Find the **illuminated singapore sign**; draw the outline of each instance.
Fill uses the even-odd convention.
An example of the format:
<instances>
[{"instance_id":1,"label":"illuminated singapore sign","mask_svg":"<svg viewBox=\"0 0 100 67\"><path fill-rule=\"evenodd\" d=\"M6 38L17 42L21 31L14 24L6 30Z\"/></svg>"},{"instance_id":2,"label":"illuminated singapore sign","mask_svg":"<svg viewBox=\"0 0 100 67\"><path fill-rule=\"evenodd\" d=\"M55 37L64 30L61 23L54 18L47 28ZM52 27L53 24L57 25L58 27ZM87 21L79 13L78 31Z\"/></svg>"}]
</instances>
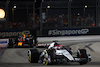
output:
<instances>
[{"instance_id":1,"label":"illuminated singapore sign","mask_svg":"<svg viewBox=\"0 0 100 67\"><path fill-rule=\"evenodd\" d=\"M26 34L26 35L30 34L30 31L29 30L25 30L23 31L11 32L0 32L0 37L13 37L18 36L22 34L22 32Z\"/></svg>"},{"instance_id":2,"label":"illuminated singapore sign","mask_svg":"<svg viewBox=\"0 0 100 67\"><path fill-rule=\"evenodd\" d=\"M87 34L89 31L89 29L80 29L78 30L50 30L48 31L48 35L76 35L83 34Z\"/></svg>"}]
</instances>

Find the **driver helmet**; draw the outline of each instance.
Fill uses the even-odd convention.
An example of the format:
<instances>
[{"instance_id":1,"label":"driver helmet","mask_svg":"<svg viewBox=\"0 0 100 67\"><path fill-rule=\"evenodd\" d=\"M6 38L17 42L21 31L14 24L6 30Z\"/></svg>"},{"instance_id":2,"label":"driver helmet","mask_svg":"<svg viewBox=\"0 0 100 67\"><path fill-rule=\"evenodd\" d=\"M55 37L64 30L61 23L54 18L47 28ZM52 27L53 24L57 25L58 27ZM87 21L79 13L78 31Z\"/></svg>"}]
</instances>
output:
<instances>
[{"instance_id":1,"label":"driver helmet","mask_svg":"<svg viewBox=\"0 0 100 67\"><path fill-rule=\"evenodd\" d=\"M25 33L23 31L21 35L22 36L26 37L25 36Z\"/></svg>"}]
</instances>

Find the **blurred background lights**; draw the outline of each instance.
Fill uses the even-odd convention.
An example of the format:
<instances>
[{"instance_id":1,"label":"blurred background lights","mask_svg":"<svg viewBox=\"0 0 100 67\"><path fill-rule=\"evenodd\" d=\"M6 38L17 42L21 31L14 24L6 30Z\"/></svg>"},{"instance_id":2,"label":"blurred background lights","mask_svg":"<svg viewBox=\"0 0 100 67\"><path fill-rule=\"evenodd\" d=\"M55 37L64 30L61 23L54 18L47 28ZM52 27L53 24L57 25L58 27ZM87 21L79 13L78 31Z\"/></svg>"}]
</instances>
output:
<instances>
[{"instance_id":1,"label":"blurred background lights","mask_svg":"<svg viewBox=\"0 0 100 67\"><path fill-rule=\"evenodd\" d=\"M16 6L13 7L16 8Z\"/></svg>"},{"instance_id":2,"label":"blurred background lights","mask_svg":"<svg viewBox=\"0 0 100 67\"><path fill-rule=\"evenodd\" d=\"M50 8L50 5L48 5L47 8Z\"/></svg>"},{"instance_id":3,"label":"blurred background lights","mask_svg":"<svg viewBox=\"0 0 100 67\"><path fill-rule=\"evenodd\" d=\"M0 18L4 18L5 16L5 11L2 9L0 9Z\"/></svg>"},{"instance_id":4,"label":"blurred background lights","mask_svg":"<svg viewBox=\"0 0 100 67\"><path fill-rule=\"evenodd\" d=\"M85 9L86 8L89 6L85 5Z\"/></svg>"}]
</instances>

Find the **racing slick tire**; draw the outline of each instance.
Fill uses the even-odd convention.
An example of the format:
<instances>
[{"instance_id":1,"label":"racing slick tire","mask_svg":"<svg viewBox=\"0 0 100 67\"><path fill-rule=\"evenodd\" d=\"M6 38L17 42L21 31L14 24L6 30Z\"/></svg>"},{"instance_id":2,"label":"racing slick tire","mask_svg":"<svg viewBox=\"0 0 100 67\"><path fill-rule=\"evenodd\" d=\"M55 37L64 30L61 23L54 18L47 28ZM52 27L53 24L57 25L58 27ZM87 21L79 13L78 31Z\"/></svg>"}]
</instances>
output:
<instances>
[{"instance_id":1,"label":"racing slick tire","mask_svg":"<svg viewBox=\"0 0 100 67\"><path fill-rule=\"evenodd\" d=\"M13 48L13 43L12 39L9 39L9 44L8 42L9 46L7 47L12 48Z\"/></svg>"},{"instance_id":2,"label":"racing slick tire","mask_svg":"<svg viewBox=\"0 0 100 67\"><path fill-rule=\"evenodd\" d=\"M53 64L54 62L55 54L54 50L47 50L45 53L44 57L43 58L43 64L46 65Z\"/></svg>"},{"instance_id":3,"label":"racing slick tire","mask_svg":"<svg viewBox=\"0 0 100 67\"><path fill-rule=\"evenodd\" d=\"M77 57L81 59L81 58L85 58L85 60L83 60L79 61L80 65L87 64L88 60L88 57L86 49L82 49L78 50L81 51L77 53Z\"/></svg>"},{"instance_id":4,"label":"racing slick tire","mask_svg":"<svg viewBox=\"0 0 100 67\"><path fill-rule=\"evenodd\" d=\"M32 49L28 50L28 61L31 63L38 63L39 57L39 53L37 49Z\"/></svg>"},{"instance_id":5,"label":"racing slick tire","mask_svg":"<svg viewBox=\"0 0 100 67\"><path fill-rule=\"evenodd\" d=\"M29 47L32 48L33 46L33 39L30 39L29 42Z\"/></svg>"}]
</instances>

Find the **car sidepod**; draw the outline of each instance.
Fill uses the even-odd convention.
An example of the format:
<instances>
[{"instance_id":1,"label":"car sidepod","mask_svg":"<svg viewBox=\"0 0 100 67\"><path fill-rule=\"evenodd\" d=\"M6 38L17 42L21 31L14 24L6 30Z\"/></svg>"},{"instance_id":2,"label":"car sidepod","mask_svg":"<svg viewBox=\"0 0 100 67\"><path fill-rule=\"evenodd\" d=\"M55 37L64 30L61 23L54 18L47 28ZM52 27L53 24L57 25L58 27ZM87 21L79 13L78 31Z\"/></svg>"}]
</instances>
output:
<instances>
[{"instance_id":1,"label":"car sidepod","mask_svg":"<svg viewBox=\"0 0 100 67\"><path fill-rule=\"evenodd\" d=\"M64 58L66 58L70 61L74 61L74 59L72 55L66 50L56 50L56 55L62 55L66 57Z\"/></svg>"}]
</instances>

